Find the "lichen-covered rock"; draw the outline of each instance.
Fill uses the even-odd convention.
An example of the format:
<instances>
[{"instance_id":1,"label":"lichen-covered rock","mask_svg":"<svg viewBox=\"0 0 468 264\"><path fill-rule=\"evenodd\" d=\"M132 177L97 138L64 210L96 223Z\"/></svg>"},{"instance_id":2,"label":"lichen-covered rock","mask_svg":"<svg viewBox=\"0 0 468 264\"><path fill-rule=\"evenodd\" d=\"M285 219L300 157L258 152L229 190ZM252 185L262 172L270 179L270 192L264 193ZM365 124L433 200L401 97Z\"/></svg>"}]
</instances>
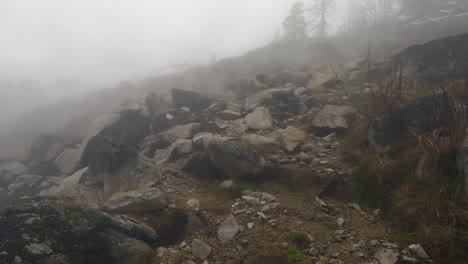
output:
<instances>
[{"instance_id":1,"label":"lichen-covered rock","mask_svg":"<svg viewBox=\"0 0 468 264\"><path fill-rule=\"evenodd\" d=\"M227 137L215 136L211 136L206 138L205 139L205 148L213 164L224 172L227 176L234 178L246 178L254 176L264 168L265 162L257 153L254 149L243 142L241 140Z\"/></svg>"}]
</instances>

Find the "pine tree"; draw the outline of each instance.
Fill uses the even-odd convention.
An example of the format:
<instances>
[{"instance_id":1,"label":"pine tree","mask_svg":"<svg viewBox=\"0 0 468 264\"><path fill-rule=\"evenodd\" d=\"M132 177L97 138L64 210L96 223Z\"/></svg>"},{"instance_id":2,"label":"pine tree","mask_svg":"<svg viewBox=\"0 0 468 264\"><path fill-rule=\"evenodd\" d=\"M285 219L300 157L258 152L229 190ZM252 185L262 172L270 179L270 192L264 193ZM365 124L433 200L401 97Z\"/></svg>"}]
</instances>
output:
<instances>
[{"instance_id":1,"label":"pine tree","mask_svg":"<svg viewBox=\"0 0 468 264\"><path fill-rule=\"evenodd\" d=\"M304 13L304 7L303 2L298 1L294 3L290 11L289 16L285 19L283 23L284 33L284 39L290 41L295 41L305 39L307 38L307 24Z\"/></svg>"},{"instance_id":2,"label":"pine tree","mask_svg":"<svg viewBox=\"0 0 468 264\"><path fill-rule=\"evenodd\" d=\"M330 24L329 20L331 19L335 12L335 0L313 0L311 8L309 10L312 18L311 20L312 26L316 31L317 35L323 38L327 35L328 28Z\"/></svg>"}]
</instances>

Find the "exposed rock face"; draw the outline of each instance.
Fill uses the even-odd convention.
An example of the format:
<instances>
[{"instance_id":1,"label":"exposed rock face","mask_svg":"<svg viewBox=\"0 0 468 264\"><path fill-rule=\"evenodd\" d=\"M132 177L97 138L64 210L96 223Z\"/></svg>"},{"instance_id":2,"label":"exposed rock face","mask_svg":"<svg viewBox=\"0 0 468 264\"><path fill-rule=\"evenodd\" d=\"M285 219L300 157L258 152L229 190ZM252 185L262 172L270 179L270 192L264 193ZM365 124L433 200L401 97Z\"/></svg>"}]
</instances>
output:
<instances>
[{"instance_id":1,"label":"exposed rock face","mask_svg":"<svg viewBox=\"0 0 468 264\"><path fill-rule=\"evenodd\" d=\"M123 263L138 263L130 261L145 259L150 252L150 247L144 242L130 235L118 231L106 224L107 217L96 211L90 212L78 209L64 209L41 206L39 207L24 207L20 209L10 209L0 220L0 235L2 239L4 254L0 254L0 262L5 263L86 263L105 263L109 261ZM49 238L44 241L44 237Z\"/></svg>"},{"instance_id":2,"label":"exposed rock face","mask_svg":"<svg viewBox=\"0 0 468 264\"><path fill-rule=\"evenodd\" d=\"M220 169L227 175L233 178L245 178L254 176L264 168L265 162L260 158L255 150L244 143L240 140L232 138L217 136L211 136L204 139L205 148L213 164Z\"/></svg>"},{"instance_id":3,"label":"exposed rock face","mask_svg":"<svg viewBox=\"0 0 468 264\"><path fill-rule=\"evenodd\" d=\"M345 106L325 105L317 115L313 121L312 126L316 128L326 130L326 134L327 133L342 129L348 129L349 125L348 119L357 113L356 109L350 106Z\"/></svg>"},{"instance_id":4,"label":"exposed rock face","mask_svg":"<svg viewBox=\"0 0 468 264\"><path fill-rule=\"evenodd\" d=\"M258 107L251 113L246 116L245 119L246 122L248 127L255 130L260 130L271 129L272 125L272 120L270 112L268 108L262 107Z\"/></svg>"},{"instance_id":5,"label":"exposed rock face","mask_svg":"<svg viewBox=\"0 0 468 264\"><path fill-rule=\"evenodd\" d=\"M156 188L150 188L146 189L142 189L126 192L120 192L115 194L103 204L103 209L107 211L124 212L151 212L158 211L163 209L167 206L167 202L165 198L164 194L160 189Z\"/></svg>"},{"instance_id":6,"label":"exposed rock face","mask_svg":"<svg viewBox=\"0 0 468 264\"><path fill-rule=\"evenodd\" d=\"M415 99L411 103L404 107L395 111L389 115L373 121L370 125L368 133L368 140L372 145L389 151L406 145L411 138L408 136L411 128L423 132L429 133L438 128L441 128L443 133L446 132L447 125L450 121L450 114L451 112L448 95L444 93L436 95L420 97Z\"/></svg>"},{"instance_id":7,"label":"exposed rock face","mask_svg":"<svg viewBox=\"0 0 468 264\"><path fill-rule=\"evenodd\" d=\"M448 79L458 79L466 77L466 69L468 66L468 34L463 34L432 41L422 45L415 45L404 50L394 57L397 64L399 59L408 61L404 65L406 76L411 81L423 80L422 81L433 84L437 83L440 84Z\"/></svg>"},{"instance_id":8,"label":"exposed rock face","mask_svg":"<svg viewBox=\"0 0 468 264\"><path fill-rule=\"evenodd\" d=\"M177 89L172 89L172 99L174 106L178 108L183 107L187 107L195 111L200 111L208 107L214 103L223 99L221 95L205 92L200 92L192 91Z\"/></svg>"},{"instance_id":9,"label":"exposed rock face","mask_svg":"<svg viewBox=\"0 0 468 264\"><path fill-rule=\"evenodd\" d=\"M217 234L218 234L218 238L221 242L222 243L226 243L233 239L235 235L239 232L239 226L236 220L233 215L231 215L225 219L226 220L222 222Z\"/></svg>"},{"instance_id":10,"label":"exposed rock face","mask_svg":"<svg viewBox=\"0 0 468 264\"><path fill-rule=\"evenodd\" d=\"M71 148L67 148L56 158L55 163L56 167L63 173L65 174L69 174L73 172L79 167L82 155L82 151L79 149Z\"/></svg>"},{"instance_id":11,"label":"exposed rock face","mask_svg":"<svg viewBox=\"0 0 468 264\"><path fill-rule=\"evenodd\" d=\"M290 152L294 151L304 139L305 139L306 135L303 131L291 126L289 126L285 129L279 129L275 131L270 134L270 138L274 139L277 143L281 145L284 149Z\"/></svg>"}]
</instances>

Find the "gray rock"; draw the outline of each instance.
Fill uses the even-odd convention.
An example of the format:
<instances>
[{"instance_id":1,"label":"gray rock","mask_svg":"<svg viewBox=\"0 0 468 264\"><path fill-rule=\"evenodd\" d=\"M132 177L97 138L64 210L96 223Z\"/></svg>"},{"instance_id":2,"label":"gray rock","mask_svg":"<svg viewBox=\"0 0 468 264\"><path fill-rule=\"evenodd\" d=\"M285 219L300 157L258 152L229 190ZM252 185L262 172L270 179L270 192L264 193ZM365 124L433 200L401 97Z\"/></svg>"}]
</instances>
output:
<instances>
[{"instance_id":1,"label":"gray rock","mask_svg":"<svg viewBox=\"0 0 468 264\"><path fill-rule=\"evenodd\" d=\"M240 112L238 113L242 112L242 106L238 104L232 103L228 103L226 106L226 110L234 111L235 112Z\"/></svg>"},{"instance_id":2,"label":"gray rock","mask_svg":"<svg viewBox=\"0 0 468 264\"><path fill-rule=\"evenodd\" d=\"M199 123L190 123L192 124L180 125L176 126L160 134L160 137L165 143L170 144L174 143L176 140L181 139L191 139L194 134L201 128L201 124Z\"/></svg>"},{"instance_id":3,"label":"gray rock","mask_svg":"<svg viewBox=\"0 0 468 264\"><path fill-rule=\"evenodd\" d=\"M398 261L399 254L390 249L386 249L382 248L383 249L378 250L374 256L379 262L381 264L396 264Z\"/></svg>"},{"instance_id":4,"label":"gray rock","mask_svg":"<svg viewBox=\"0 0 468 264\"><path fill-rule=\"evenodd\" d=\"M165 149L160 149L156 150L154 157L154 161L155 160L157 165L167 162L171 162L176 160L180 158L185 155L190 154L193 150L193 145L191 140L185 139L178 139L178 140Z\"/></svg>"},{"instance_id":5,"label":"gray rock","mask_svg":"<svg viewBox=\"0 0 468 264\"><path fill-rule=\"evenodd\" d=\"M111 230L107 230L107 242L110 244L109 249L109 255L113 263L131 264L136 263L144 263L148 259L151 254L151 248L149 245L142 241L114 231L110 229Z\"/></svg>"},{"instance_id":6,"label":"gray rock","mask_svg":"<svg viewBox=\"0 0 468 264\"><path fill-rule=\"evenodd\" d=\"M218 230L218 238L221 242L222 243L226 243L233 239L235 236L239 231L239 226L235 219L233 215L229 215L231 216L227 217Z\"/></svg>"},{"instance_id":7,"label":"gray rock","mask_svg":"<svg viewBox=\"0 0 468 264\"><path fill-rule=\"evenodd\" d=\"M235 185L234 181L232 180L226 180L224 181L223 181L219 187L222 189L230 189L234 187Z\"/></svg>"},{"instance_id":8,"label":"gray rock","mask_svg":"<svg viewBox=\"0 0 468 264\"><path fill-rule=\"evenodd\" d=\"M145 213L150 212L159 211L163 209L167 206L167 201L164 194L160 189L156 188L148 188L146 189L142 189L126 192L122 192L116 193L103 204L102 208L107 211L122 212L130 212Z\"/></svg>"},{"instance_id":9,"label":"gray rock","mask_svg":"<svg viewBox=\"0 0 468 264\"><path fill-rule=\"evenodd\" d=\"M88 166L76 172L71 176L65 178L60 181L57 185L50 188L39 193L38 196L41 197L66 198L84 197L85 193L80 183L82 178L88 171Z\"/></svg>"},{"instance_id":10,"label":"gray rock","mask_svg":"<svg viewBox=\"0 0 468 264\"><path fill-rule=\"evenodd\" d=\"M248 127L252 129L257 130L271 129L272 127L272 121L270 112L268 108L262 107L257 107L254 111L246 116L245 119L246 122Z\"/></svg>"},{"instance_id":11,"label":"gray rock","mask_svg":"<svg viewBox=\"0 0 468 264\"><path fill-rule=\"evenodd\" d=\"M337 223L337 224L340 228L343 227L343 226L345 222L346 221L342 218L338 218Z\"/></svg>"},{"instance_id":12,"label":"gray rock","mask_svg":"<svg viewBox=\"0 0 468 264\"><path fill-rule=\"evenodd\" d=\"M194 208L199 208L200 206L200 201L196 199L189 199L186 203L189 207Z\"/></svg>"},{"instance_id":13,"label":"gray rock","mask_svg":"<svg viewBox=\"0 0 468 264\"><path fill-rule=\"evenodd\" d=\"M27 166L20 162L15 161L11 161L5 163L0 166L0 173L4 173L10 176L18 176L26 174L29 172L29 168Z\"/></svg>"},{"instance_id":14,"label":"gray rock","mask_svg":"<svg viewBox=\"0 0 468 264\"><path fill-rule=\"evenodd\" d=\"M52 249L50 247L43 243L39 244L37 243L33 243L31 244L25 246L25 247L28 252L33 255L38 255L42 256L51 254L52 253L53 253Z\"/></svg>"},{"instance_id":15,"label":"gray rock","mask_svg":"<svg viewBox=\"0 0 468 264\"><path fill-rule=\"evenodd\" d=\"M226 120L235 120L241 117L241 113L240 112L236 112L231 110L224 110L220 112L219 111L218 115L221 119Z\"/></svg>"},{"instance_id":16,"label":"gray rock","mask_svg":"<svg viewBox=\"0 0 468 264\"><path fill-rule=\"evenodd\" d=\"M273 88L271 89L263 90L256 93L252 95L247 98L245 104L245 108L252 110L260 106L263 106L275 100L282 98L291 96L294 90L293 88Z\"/></svg>"},{"instance_id":17,"label":"gray rock","mask_svg":"<svg viewBox=\"0 0 468 264\"><path fill-rule=\"evenodd\" d=\"M285 129L279 129L271 133L269 137L273 139L285 149L290 152L294 151L299 145L306 137L306 135L303 131L298 129L291 126L289 126Z\"/></svg>"},{"instance_id":18,"label":"gray rock","mask_svg":"<svg viewBox=\"0 0 468 264\"><path fill-rule=\"evenodd\" d=\"M270 153L274 152L280 148L281 146L274 140L270 138L255 134L250 134L246 135L243 135L241 138L243 141L254 147L254 148L262 153Z\"/></svg>"},{"instance_id":19,"label":"gray rock","mask_svg":"<svg viewBox=\"0 0 468 264\"><path fill-rule=\"evenodd\" d=\"M312 122L312 126L316 128L327 129L345 129L349 127L348 118L351 117L357 113L357 111L354 107L348 106L325 105L320 111Z\"/></svg>"},{"instance_id":20,"label":"gray rock","mask_svg":"<svg viewBox=\"0 0 468 264\"><path fill-rule=\"evenodd\" d=\"M205 148L213 164L220 169L227 175L233 178L246 178L254 176L262 170L265 166L265 162L257 153L254 149L243 142L241 140L227 137L215 136L211 136L206 138Z\"/></svg>"},{"instance_id":21,"label":"gray rock","mask_svg":"<svg viewBox=\"0 0 468 264\"><path fill-rule=\"evenodd\" d=\"M17 183L24 183L31 186L41 181L44 177L39 175L23 175L16 178L16 180Z\"/></svg>"},{"instance_id":22,"label":"gray rock","mask_svg":"<svg viewBox=\"0 0 468 264\"><path fill-rule=\"evenodd\" d=\"M211 247L202 241L198 239L194 239L191 244L192 248L192 254L196 257L202 260L204 260L210 255L211 251Z\"/></svg>"},{"instance_id":23,"label":"gray rock","mask_svg":"<svg viewBox=\"0 0 468 264\"><path fill-rule=\"evenodd\" d=\"M316 248L312 247L309 249L309 255L315 257L317 257L319 254L319 252Z\"/></svg>"},{"instance_id":24,"label":"gray rock","mask_svg":"<svg viewBox=\"0 0 468 264\"><path fill-rule=\"evenodd\" d=\"M56 166L61 172L65 174L69 174L73 172L78 168L83 152L81 149L70 148L66 148L55 160L54 162Z\"/></svg>"},{"instance_id":25,"label":"gray rock","mask_svg":"<svg viewBox=\"0 0 468 264\"><path fill-rule=\"evenodd\" d=\"M238 136L244 134L248 127L245 122L245 120L241 118L231 122L229 126L227 127L226 131L226 135L231 136Z\"/></svg>"},{"instance_id":26,"label":"gray rock","mask_svg":"<svg viewBox=\"0 0 468 264\"><path fill-rule=\"evenodd\" d=\"M413 244L408 246L408 250L412 256L418 259L425 260L431 259L430 258L426 252L422 247L420 244Z\"/></svg>"},{"instance_id":27,"label":"gray rock","mask_svg":"<svg viewBox=\"0 0 468 264\"><path fill-rule=\"evenodd\" d=\"M294 92L293 92L296 97L300 97L307 89L304 87L300 87L296 89L295 88Z\"/></svg>"}]
</instances>

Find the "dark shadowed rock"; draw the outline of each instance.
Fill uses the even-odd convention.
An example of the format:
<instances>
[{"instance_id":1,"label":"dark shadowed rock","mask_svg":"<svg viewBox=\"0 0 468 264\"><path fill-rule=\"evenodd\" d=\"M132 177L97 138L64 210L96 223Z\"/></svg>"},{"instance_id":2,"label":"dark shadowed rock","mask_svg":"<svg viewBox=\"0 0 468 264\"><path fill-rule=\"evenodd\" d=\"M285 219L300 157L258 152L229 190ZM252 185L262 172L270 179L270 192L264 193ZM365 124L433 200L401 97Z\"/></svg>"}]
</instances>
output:
<instances>
[{"instance_id":1,"label":"dark shadowed rock","mask_svg":"<svg viewBox=\"0 0 468 264\"><path fill-rule=\"evenodd\" d=\"M436 129L442 129L442 133L446 133L447 126L451 120L451 110L448 94L444 93L430 96L419 97L406 106L397 110L390 114L374 121L370 124L367 138L369 143L374 146L390 151L400 147L406 146L409 140L416 140L410 136L410 129L425 133L430 133Z\"/></svg>"},{"instance_id":2,"label":"dark shadowed rock","mask_svg":"<svg viewBox=\"0 0 468 264\"><path fill-rule=\"evenodd\" d=\"M183 107L187 107L194 111L199 111L203 110L211 105L216 102L223 99L222 95L212 93L191 91L178 89L172 89L172 99L174 106L178 108Z\"/></svg>"}]
</instances>

